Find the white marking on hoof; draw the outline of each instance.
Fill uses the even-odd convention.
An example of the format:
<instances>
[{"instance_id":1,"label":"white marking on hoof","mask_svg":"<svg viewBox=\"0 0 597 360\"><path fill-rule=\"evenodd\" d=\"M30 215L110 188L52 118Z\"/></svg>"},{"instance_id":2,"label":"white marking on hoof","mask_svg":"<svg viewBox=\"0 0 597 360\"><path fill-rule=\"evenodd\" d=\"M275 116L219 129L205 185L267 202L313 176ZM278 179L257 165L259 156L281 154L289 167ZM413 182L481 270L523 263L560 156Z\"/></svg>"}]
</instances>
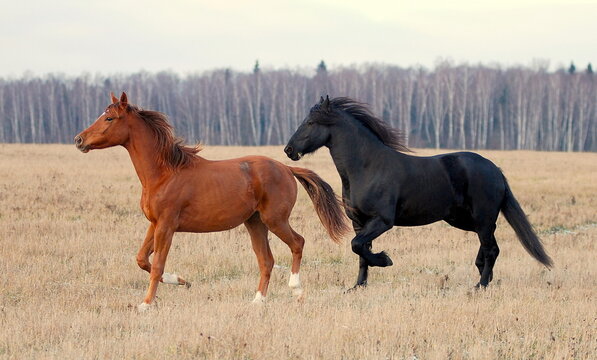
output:
<instances>
[{"instance_id":1,"label":"white marking on hoof","mask_svg":"<svg viewBox=\"0 0 597 360\"><path fill-rule=\"evenodd\" d=\"M299 273L291 273L288 285L292 290L292 294L295 296L302 296L303 292L303 290L301 287L300 279L299 277Z\"/></svg>"},{"instance_id":2,"label":"white marking on hoof","mask_svg":"<svg viewBox=\"0 0 597 360\"><path fill-rule=\"evenodd\" d=\"M299 273L291 273L289 281L288 286L292 288L300 288L301 286L300 282Z\"/></svg>"},{"instance_id":3,"label":"white marking on hoof","mask_svg":"<svg viewBox=\"0 0 597 360\"><path fill-rule=\"evenodd\" d=\"M151 307L151 305L144 302L138 305L138 311L140 312L144 312L150 309Z\"/></svg>"},{"instance_id":4,"label":"white marking on hoof","mask_svg":"<svg viewBox=\"0 0 597 360\"><path fill-rule=\"evenodd\" d=\"M178 275L174 274L167 273L163 273L162 278L162 282L166 284L170 284L179 285L179 279Z\"/></svg>"},{"instance_id":5,"label":"white marking on hoof","mask_svg":"<svg viewBox=\"0 0 597 360\"><path fill-rule=\"evenodd\" d=\"M259 291L258 290L253 301L251 302L254 304L264 304L266 300L266 297L262 295L263 294Z\"/></svg>"}]
</instances>

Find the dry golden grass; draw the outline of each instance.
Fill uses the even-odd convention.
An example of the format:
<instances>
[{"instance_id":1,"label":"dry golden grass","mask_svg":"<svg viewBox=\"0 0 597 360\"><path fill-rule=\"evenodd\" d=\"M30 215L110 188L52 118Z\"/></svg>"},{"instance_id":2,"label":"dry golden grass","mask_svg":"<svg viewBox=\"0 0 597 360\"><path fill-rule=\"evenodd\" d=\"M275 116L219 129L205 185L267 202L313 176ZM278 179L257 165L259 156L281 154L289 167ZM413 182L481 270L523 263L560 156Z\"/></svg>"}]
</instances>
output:
<instances>
[{"instance_id":1,"label":"dry golden grass","mask_svg":"<svg viewBox=\"0 0 597 360\"><path fill-rule=\"evenodd\" d=\"M125 149L119 148L81 154L71 145L0 145L0 358L78 359L82 358L171 359L194 358L223 359L585 359L597 357L597 270L595 241L597 237L597 154L518 152L481 152L504 170L514 192L543 239L557 266L550 272L527 255L501 216L496 234L502 251L496 265L494 283L485 291L471 291L479 276L473 262L479 245L476 236L439 223L425 227L393 229L374 243L374 250L386 249L396 265L385 269L372 269L368 289L345 295L344 290L356 280L358 261L346 241L339 247L326 237L306 194L302 189L290 223L307 239L301 275L307 296L300 302L293 298L287 285L291 253L281 241L271 236L272 249L278 266L274 271L266 305L250 305L258 280L258 268L244 227L228 232L205 234L176 234L165 271L176 272L193 283L192 289L161 284L158 291L158 307L147 313L136 313L146 289L149 275L136 266L135 255L148 223L139 209L140 186ZM289 164L280 147L238 148L208 147L201 154L210 159L256 154L271 156ZM293 165L313 169L339 190L339 180L326 149ZM420 150L417 154L432 154L430 150Z\"/></svg>"}]
</instances>

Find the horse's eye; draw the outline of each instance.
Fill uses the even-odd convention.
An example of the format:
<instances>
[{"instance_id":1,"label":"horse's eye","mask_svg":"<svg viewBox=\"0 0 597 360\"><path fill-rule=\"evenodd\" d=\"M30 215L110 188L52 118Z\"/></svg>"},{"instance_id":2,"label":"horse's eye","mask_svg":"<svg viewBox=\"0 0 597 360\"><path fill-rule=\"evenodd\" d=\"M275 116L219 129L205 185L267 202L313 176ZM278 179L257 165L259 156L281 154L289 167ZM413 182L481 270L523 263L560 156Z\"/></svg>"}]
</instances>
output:
<instances>
[{"instance_id":1,"label":"horse's eye","mask_svg":"<svg viewBox=\"0 0 597 360\"><path fill-rule=\"evenodd\" d=\"M111 121L114 119L112 117L108 117L107 119L106 117L106 121Z\"/></svg>"},{"instance_id":2,"label":"horse's eye","mask_svg":"<svg viewBox=\"0 0 597 360\"><path fill-rule=\"evenodd\" d=\"M307 124L308 125L310 126L314 124L314 122L312 121L308 121Z\"/></svg>"}]
</instances>

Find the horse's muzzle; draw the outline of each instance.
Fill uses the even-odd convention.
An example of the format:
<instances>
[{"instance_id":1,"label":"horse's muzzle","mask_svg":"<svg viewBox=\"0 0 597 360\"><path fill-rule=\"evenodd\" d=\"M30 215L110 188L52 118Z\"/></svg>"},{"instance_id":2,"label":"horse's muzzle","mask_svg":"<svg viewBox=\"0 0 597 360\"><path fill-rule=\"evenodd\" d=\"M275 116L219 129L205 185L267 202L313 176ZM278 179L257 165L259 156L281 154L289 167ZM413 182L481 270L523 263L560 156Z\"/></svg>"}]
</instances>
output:
<instances>
[{"instance_id":1,"label":"horse's muzzle","mask_svg":"<svg viewBox=\"0 0 597 360\"><path fill-rule=\"evenodd\" d=\"M84 139L80 135L76 135L78 136L75 136L74 141L75 145L81 152L86 153L89 151L89 147L85 145L84 144Z\"/></svg>"},{"instance_id":2,"label":"horse's muzzle","mask_svg":"<svg viewBox=\"0 0 597 360\"><path fill-rule=\"evenodd\" d=\"M302 156L304 154L300 153L295 153L294 149L291 145L287 145L284 149L284 151L291 160L295 161L299 160Z\"/></svg>"},{"instance_id":3,"label":"horse's muzzle","mask_svg":"<svg viewBox=\"0 0 597 360\"><path fill-rule=\"evenodd\" d=\"M288 145L284 148L284 152L289 156L293 153L293 147L289 145Z\"/></svg>"}]
</instances>

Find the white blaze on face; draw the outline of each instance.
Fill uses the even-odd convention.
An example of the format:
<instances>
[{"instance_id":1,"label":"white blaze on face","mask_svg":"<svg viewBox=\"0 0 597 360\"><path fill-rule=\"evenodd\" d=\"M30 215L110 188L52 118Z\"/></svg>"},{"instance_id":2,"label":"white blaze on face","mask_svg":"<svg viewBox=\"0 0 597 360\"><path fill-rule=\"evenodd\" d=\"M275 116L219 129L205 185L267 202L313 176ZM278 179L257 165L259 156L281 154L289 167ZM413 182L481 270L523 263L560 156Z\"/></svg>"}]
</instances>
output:
<instances>
[{"instance_id":1,"label":"white blaze on face","mask_svg":"<svg viewBox=\"0 0 597 360\"><path fill-rule=\"evenodd\" d=\"M170 284L179 285L178 276L179 275L167 273L163 273L162 278L162 282L166 284Z\"/></svg>"},{"instance_id":2,"label":"white blaze on face","mask_svg":"<svg viewBox=\"0 0 597 360\"><path fill-rule=\"evenodd\" d=\"M263 294L259 291L258 290L253 301L251 301L255 304L261 304L265 303L266 297L262 295Z\"/></svg>"}]
</instances>

